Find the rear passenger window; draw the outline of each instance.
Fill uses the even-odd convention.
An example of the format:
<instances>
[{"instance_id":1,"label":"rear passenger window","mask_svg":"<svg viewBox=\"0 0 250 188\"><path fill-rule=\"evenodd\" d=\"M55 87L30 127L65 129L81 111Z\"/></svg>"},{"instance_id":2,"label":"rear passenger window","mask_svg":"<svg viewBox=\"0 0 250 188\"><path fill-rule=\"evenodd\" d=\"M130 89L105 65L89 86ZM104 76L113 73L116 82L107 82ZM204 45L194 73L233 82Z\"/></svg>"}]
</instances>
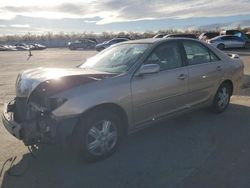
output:
<instances>
[{"instance_id":1,"label":"rear passenger window","mask_svg":"<svg viewBox=\"0 0 250 188\"><path fill-rule=\"evenodd\" d=\"M220 39L225 40L229 40L231 39L227 37L223 37Z\"/></svg>"},{"instance_id":2,"label":"rear passenger window","mask_svg":"<svg viewBox=\"0 0 250 188\"><path fill-rule=\"evenodd\" d=\"M212 62L220 60L219 59L213 52L201 44L197 42L189 41L184 41L183 43L187 58L188 62L189 65L193 65L207 63Z\"/></svg>"}]
</instances>

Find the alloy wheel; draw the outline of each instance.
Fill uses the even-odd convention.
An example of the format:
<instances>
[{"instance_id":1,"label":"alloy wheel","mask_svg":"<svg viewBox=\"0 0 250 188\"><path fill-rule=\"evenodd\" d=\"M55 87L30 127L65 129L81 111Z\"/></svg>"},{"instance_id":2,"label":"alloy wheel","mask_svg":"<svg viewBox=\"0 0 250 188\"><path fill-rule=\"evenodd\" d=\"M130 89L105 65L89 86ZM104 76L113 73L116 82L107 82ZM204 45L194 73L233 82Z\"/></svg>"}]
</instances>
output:
<instances>
[{"instance_id":1,"label":"alloy wheel","mask_svg":"<svg viewBox=\"0 0 250 188\"><path fill-rule=\"evenodd\" d=\"M92 155L99 156L104 155L112 150L115 146L118 140L118 132L117 128L115 124L109 120L103 120L93 125L89 130L86 136L86 143L87 149Z\"/></svg>"},{"instance_id":2,"label":"alloy wheel","mask_svg":"<svg viewBox=\"0 0 250 188\"><path fill-rule=\"evenodd\" d=\"M229 101L230 95L227 88L226 87L222 87L218 94L218 106L222 109L223 109L228 105Z\"/></svg>"}]
</instances>

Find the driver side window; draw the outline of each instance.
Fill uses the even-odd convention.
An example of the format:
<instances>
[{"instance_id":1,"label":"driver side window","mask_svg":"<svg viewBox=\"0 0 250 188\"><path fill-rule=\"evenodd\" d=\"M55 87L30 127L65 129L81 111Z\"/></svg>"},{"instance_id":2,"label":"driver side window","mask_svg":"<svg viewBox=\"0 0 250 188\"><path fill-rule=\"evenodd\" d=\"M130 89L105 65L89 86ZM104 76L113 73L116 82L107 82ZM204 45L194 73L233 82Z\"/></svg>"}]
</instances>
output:
<instances>
[{"instance_id":1,"label":"driver side window","mask_svg":"<svg viewBox=\"0 0 250 188\"><path fill-rule=\"evenodd\" d=\"M169 43L162 44L155 49L147 59L145 64L157 64L160 66L160 70L167 70L177 68L182 66L182 62L180 53L178 45L176 42L167 42Z\"/></svg>"}]
</instances>

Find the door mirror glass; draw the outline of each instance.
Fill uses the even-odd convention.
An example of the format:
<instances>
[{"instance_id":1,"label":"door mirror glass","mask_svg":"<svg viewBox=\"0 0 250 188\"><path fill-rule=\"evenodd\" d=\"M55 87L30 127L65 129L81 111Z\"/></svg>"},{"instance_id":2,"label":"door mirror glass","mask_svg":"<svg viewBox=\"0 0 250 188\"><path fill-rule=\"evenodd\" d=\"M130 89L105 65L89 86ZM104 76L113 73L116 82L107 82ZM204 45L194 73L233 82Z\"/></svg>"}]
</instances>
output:
<instances>
[{"instance_id":1,"label":"door mirror glass","mask_svg":"<svg viewBox=\"0 0 250 188\"><path fill-rule=\"evenodd\" d=\"M150 74L157 73L160 71L160 66L157 64L144 64L146 65L142 65L139 70L139 74L138 75Z\"/></svg>"}]
</instances>

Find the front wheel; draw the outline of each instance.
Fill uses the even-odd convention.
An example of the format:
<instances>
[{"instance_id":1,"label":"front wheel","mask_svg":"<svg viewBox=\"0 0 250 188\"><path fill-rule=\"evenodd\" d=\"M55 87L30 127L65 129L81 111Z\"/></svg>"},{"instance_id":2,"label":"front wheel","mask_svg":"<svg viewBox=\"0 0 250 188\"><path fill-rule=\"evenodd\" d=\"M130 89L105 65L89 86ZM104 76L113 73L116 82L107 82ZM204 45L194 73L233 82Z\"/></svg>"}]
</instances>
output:
<instances>
[{"instance_id":1,"label":"front wheel","mask_svg":"<svg viewBox=\"0 0 250 188\"><path fill-rule=\"evenodd\" d=\"M225 45L223 44L218 44L217 48L221 50L224 50L225 49Z\"/></svg>"},{"instance_id":2,"label":"front wheel","mask_svg":"<svg viewBox=\"0 0 250 188\"><path fill-rule=\"evenodd\" d=\"M77 48L73 46L70 46L69 49L72 50L76 50Z\"/></svg>"},{"instance_id":3,"label":"front wheel","mask_svg":"<svg viewBox=\"0 0 250 188\"><path fill-rule=\"evenodd\" d=\"M113 113L102 111L104 112L92 113L87 117L82 119L78 127L77 135L78 145L78 149L81 153L86 161L94 162L105 158L109 156L116 151L120 143L122 135L122 127L120 118Z\"/></svg>"},{"instance_id":4,"label":"front wheel","mask_svg":"<svg viewBox=\"0 0 250 188\"><path fill-rule=\"evenodd\" d=\"M217 113L221 113L221 112L225 111L228 106L230 102L231 93L231 89L229 85L225 83L223 83L218 89L213 101L212 108L213 112Z\"/></svg>"}]
</instances>

